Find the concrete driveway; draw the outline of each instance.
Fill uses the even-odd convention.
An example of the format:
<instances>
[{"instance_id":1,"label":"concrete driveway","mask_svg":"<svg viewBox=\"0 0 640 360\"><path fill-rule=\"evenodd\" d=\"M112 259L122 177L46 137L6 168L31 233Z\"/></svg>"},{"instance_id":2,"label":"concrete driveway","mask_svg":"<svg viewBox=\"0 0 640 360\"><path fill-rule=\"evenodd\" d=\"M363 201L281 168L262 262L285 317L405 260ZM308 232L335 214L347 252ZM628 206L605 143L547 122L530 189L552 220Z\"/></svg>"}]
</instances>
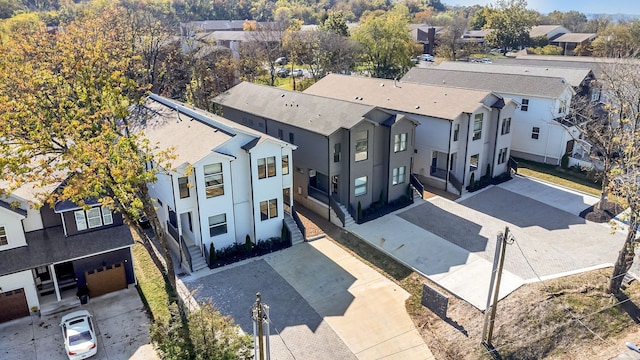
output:
<instances>
[{"instance_id":1,"label":"concrete driveway","mask_svg":"<svg viewBox=\"0 0 640 360\"><path fill-rule=\"evenodd\" d=\"M595 198L522 177L517 176L508 182L470 194L454 202L438 197L425 201L419 201L411 207L362 225L352 225L349 230L480 309L485 309L496 243L496 235L508 226L515 239L514 243L507 247L500 297L504 297L525 283L611 265L616 259L618 252L624 241L624 234L612 232L608 224L599 224L586 221L578 216L580 212L596 202Z\"/></svg>"},{"instance_id":2,"label":"concrete driveway","mask_svg":"<svg viewBox=\"0 0 640 360\"><path fill-rule=\"evenodd\" d=\"M145 313L142 302L135 287L130 288L101 296L90 300L87 305L79 305L75 308L64 312L41 317L30 317L14 320L0 325L0 359L7 360L33 360L44 359L48 360L67 359L62 339L62 335L59 325L61 317L70 312L81 309L86 309L93 315L98 337L98 353L93 359L117 360L124 359L159 359L150 343L149 336L149 321Z\"/></svg>"},{"instance_id":3,"label":"concrete driveway","mask_svg":"<svg viewBox=\"0 0 640 360\"><path fill-rule=\"evenodd\" d=\"M253 260L217 271L203 271L182 279L187 287L195 293L196 300L211 300L223 314L231 315L246 333L253 333L249 310L255 300L255 293L260 291L264 302L270 306L271 332L270 340L272 359L433 359L433 356L406 312L404 303L410 294L349 254L327 239L320 239L268 255L258 260Z\"/></svg>"}]
</instances>

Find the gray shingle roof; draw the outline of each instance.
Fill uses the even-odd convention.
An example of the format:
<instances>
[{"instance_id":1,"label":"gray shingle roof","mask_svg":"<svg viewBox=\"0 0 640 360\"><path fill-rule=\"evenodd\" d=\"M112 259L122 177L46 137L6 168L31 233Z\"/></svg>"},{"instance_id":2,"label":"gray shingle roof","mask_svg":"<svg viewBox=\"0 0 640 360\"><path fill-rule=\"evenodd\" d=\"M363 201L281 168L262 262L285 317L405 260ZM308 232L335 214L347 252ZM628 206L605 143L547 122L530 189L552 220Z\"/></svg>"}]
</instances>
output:
<instances>
[{"instance_id":1,"label":"gray shingle roof","mask_svg":"<svg viewBox=\"0 0 640 360\"><path fill-rule=\"evenodd\" d=\"M533 96L547 98L555 98L561 95L569 86L564 79L553 77L532 76L512 74L507 74L489 73L465 71L445 70L434 67L429 68L412 68L402 79L403 82L412 82L422 84L427 84L453 87L458 88L491 90L503 94Z\"/></svg>"},{"instance_id":2,"label":"gray shingle roof","mask_svg":"<svg viewBox=\"0 0 640 360\"><path fill-rule=\"evenodd\" d=\"M437 68L441 69L489 73L516 74L534 76L556 77L563 78L568 81L570 85L576 87L580 86L586 77L590 76L591 72L587 67L569 67L537 66L516 63L510 64L501 63L499 64L491 63L493 64L452 61L446 61L439 64Z\"/></svg>"},{"instance_id":3,"label":"gray shingle roof","mask_svg":"<svg viewBox=\"0 0 640 360\"><path fill-rule=\"evenodd\" d=\"M595 33L568 33L560 36L554 39L553 42L560 42L577 43L581 43L588 40L593 40L598 35Z\"/></svg>"},{"instance_id":4,"label":"gray shingle roof","mask_svg":"<svg viewBox=\"0 0 640 360\"><path fill-rule=\"evenodd\" d=\"M243 82L214 98L215 103L246 112L262 117L293 125L325 136L331 134L340 128L350 128L363 120L367 113L374 109L371 106L333 99L294 91L290 91L268 86L255 84L247 82Z\"/></svg>"},{"instance_id":5,"label":"gray shingle roof","mask_svg":"<svg viewBox=\"0 0 640 360\"><path fill-rule=\"evenodd\" d=\"M404 82L394 82L394 80L330 74L325 77L304 91L304 93L330 97L338 99L372 105L381 108L449 120L454 120L463 113L474 113L480 106L492 106L500 96L488 91L438 86Z\"/></svg>"},{"instance_id":6,"label":"gray shingle roof","mask_svg":"<svg viewBox=\"0 0 640 360\"><path fill-rule=\"evenodd\" d=\"M91 255L134 245L129 225L120 225L96 231L65 237L61 226L30 232L25 234L28 246L21 247L8 250L0 251L0 276L30 269L36 267Z\"/></svg>"}]
</instances>

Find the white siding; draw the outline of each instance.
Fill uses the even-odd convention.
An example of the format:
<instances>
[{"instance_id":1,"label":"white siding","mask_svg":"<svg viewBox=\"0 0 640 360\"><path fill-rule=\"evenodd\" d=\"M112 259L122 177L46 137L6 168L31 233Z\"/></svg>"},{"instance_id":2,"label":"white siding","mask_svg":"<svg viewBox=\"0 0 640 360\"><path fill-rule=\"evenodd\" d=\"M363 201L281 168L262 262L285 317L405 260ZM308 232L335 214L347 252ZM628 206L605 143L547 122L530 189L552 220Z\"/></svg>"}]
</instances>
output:
<instances>
[{"instance_id":1,"label":"white siding","mask_svg":"<svg viewBox=\"0 0 640 360\"><path fill-rule=\"evenodd\" d=\"M0 251L6 250L27 245L23 230L21 220L25 217L15 212L4 208L0 208L0 226L4 226L6 233L8 244L4 246L0 245Z\"/></svg>"},{"instance_id":2,"label":"white siding","mask_svg":"<svg viewBox=\"0 0 640 360\"><path fill-rule=\"evenodd\" d=\"M259 240L265 240L271 237L280 237L282 228L284 215L283 206L283 188L282 169L281 165L282 155L281 147L276 143L265 141L251 150L251 154L252 162L251 169L253 185L254 203L253 212L255 221L256 237ZM257 159L269 157L275 155L276 172L276 176L258 179L258 170ZM276 198L277 204L277 216L261 221L260 202L272 200Z\"/></svg>"}]
</instances>

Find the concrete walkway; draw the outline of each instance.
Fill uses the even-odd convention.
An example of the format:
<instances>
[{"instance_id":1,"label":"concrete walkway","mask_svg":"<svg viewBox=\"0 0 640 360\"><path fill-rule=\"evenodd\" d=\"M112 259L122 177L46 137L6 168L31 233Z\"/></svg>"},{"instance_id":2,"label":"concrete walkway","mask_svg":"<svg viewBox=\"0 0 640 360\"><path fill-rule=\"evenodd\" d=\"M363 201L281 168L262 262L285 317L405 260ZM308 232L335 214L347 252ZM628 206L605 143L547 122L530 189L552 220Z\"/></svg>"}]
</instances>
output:
<instances>
[{"instance_id":1,"label":"concrete walkway","mask_svg":"<svg viewBox=\"0 0 640 360\"><path fill-rule=\"evenodd\" d=\"M270 306L270 317L272 324L270 340L272 359L344 359L355 358L363 360L374 359L435 359L406 312L405 301L409 296L407 292L327 239L320 239L312 242L300 244L287 249L220 269L204 270L180 279L199 301L211 300L223 314L232 316L245 332L253 333L248 310L254 302L256 292L260 290L264 302Z\"/></svg>"},{"instance_id":2,"label":"concrete walkway","mask_svg":"<svg viewBox=\"0 0 640 360\"><path fill-rule=\"evenodd\" d=\"M613 233L607 224L590 223L576 215L596 202L594 197L552 186L526 178L517 177L510 181L467 195L456 202L437 197L424 201L418 201L413 206L362 225L352 225L347 229L483 311L486 305L497 234L508 226L516 241L506 248L505 265L500 291L501 299L525 283L612 265L625 238L621 233Z\"/></svg>"}]
</instances>

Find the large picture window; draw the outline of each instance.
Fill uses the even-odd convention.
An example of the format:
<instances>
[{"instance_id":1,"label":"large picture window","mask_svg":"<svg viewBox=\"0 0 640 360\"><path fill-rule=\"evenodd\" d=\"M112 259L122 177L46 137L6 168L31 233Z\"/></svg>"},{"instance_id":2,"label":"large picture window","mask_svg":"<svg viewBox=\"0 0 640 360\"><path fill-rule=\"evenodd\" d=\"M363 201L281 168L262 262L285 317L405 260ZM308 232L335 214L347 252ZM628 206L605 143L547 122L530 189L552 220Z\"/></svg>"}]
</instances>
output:
<instances>
[{"instance_id":1,"label":"large picture window","mask_svg":"<svg viewBox=\"0 0 640 360\"><path fill-rule=\"evenodd\" d=\"M205 184L206 192L206 197L209 198L224 195L224 180L222 170L222 163L204 165Z\"/></svg>"},{"instance_id":2,"label":"large picture window","mask_svg":"<svg viewBox=\"0 0 640 360\"><path fill-rule=\"evenodd\" d=\"M473 136L473 140L476 140L481 139L482 134L483 114L476 114L474 119Z\"/></svg>"},{"instance_id":3,"label":"large picture window","mask_svg":"<svg viewBox=\"0 0 640 360\"><path fill-rule=\"evenodd\" d=\"M4 226L0 226L0 246L7 245L8 245L8 240L7 236L6 229Z\"/></svg>"},{"instance_id":4,"label":"large picture window","mask_svg":"<svg viewBox=\"0 0 640 360\"><path fill-rule=\"evenodd\" d=\"M362 131L360 132L356 132L355 137L355 143L356 147L355 152L355 161L360 161L367 160L368 156L368 131Z\"/></svg>"},{"instance_id":5,"label":"large picture window","mask_svg":"<svg viewBox=\"0 0 640 360\"><path fill-rule=\"evenodd\" d=\"M394 135L394 152L397 152L406 151L407 147L407 133L401 133L403 134L398 134Z\"/></svg>"},{"instance_id":6,"label":"large picture window","mask_svg":"<svg viewBox=\"0 0 640 360\"><path fill-rule=\"evenodd\" d=\"M261 179L269 177L272 177L276 175L275 160L275 156L264 158L258 159L258 178Z\"/></svg>"},{"instance_id":7,"label":"large picture window","mask_svg":"<svg viewBox=\"0 0 640 360\"><path fill-rule=\"evenodd\" d=\"M223 234L227 234L227 225L226 214L221 214L213 216L208 218L209 226L210 237L212 237Z\"/></svg>"},{"instance_id":8,"label":"large picture window","mask_svg":"<svg viewBox=\"0 0 640 360\"><path fill-rule=\"evenodd\" d=\"M354 184L354 196L358 196L366 194L367 190L367 178L365 175L364 177L360 177L355 179Z\"/></svg>"},{"instance_id":9,"label":"large picture window","mask_svg":"<svg viewBox=\"0 0 640 360\"><path fill-rule=\"evenodd\" d=\"M270 199L272 200L264 201L260 202L260 206L261 218L262 221L277 217L278 216L278 212L277 199Z\"/></svg>"},{"instance_id":10,"label":"large picture window","mask_svg":"<svg viewBox=\"0 0 640 360\"><path fill-rule=\"evenodd\" d=\"M392 171L392 184L394 185L401 184L405 182L405 171L406 167L402 166L404 167L394 168Z\"/></svg>"}]
</instances>

